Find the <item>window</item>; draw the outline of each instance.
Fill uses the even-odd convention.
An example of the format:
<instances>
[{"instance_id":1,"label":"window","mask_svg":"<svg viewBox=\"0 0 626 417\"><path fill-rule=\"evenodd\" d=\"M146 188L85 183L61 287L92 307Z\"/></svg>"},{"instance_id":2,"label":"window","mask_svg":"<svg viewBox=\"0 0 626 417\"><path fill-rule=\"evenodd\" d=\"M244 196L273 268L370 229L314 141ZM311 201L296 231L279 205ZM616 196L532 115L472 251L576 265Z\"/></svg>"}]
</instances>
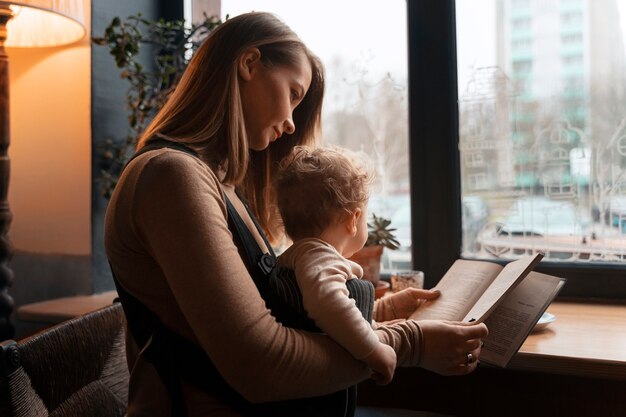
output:
<instances>
[{"instance_id":1,"label":"window","mask_svg":"<svg viewBox=\"0 0 626 417\"><path fill-rule=\"evenodd\" d=\"M494 35L506 22L496 22L496 15L506 18L511 1L442 0L435 2L408 2L409 20L409 72L411 181L414 267L426 271L426 286L434 285L454 260L461 257L507 261L516 257L515 249L496 257L478 246L480 231L472 242L462 221L463 205L469 196L485 205L486 225L503 218L514 226L515 219L532 217L545 220L533 224L544 228L534 233L553 247L563 229L569 243L580 248L560 257L546 257L539 270L569 279L560 296L626 298L626 159L622 150L626 145L626 125L619 124L626 114L624 69L598 70L605 77L595 77L585 65L573 63L565 69L560 61L560 54L537 48L528 77L522 85L511 81L512 55L502 48L512 43ZM618 17L623 15L623 0L598 9L604 17L589 21L585 47L596 53L603 44L608 66L624 62L624 45ZM470 142L464 143L465 121L472 119L464 105L479 109L481 100L495 109L495 118L470 121L472 126L481 125L485 143L492 142L494 148L482 150L486 168L465 168ZM462 96L476 72L495 66L502 71L500 87L472 98ZM565 18L553 9L552 25L546 16L532 21L547 24L547 28L533 27L537 35L554 37L538 39L533 44L547 48L562 46L559 25ZM559 92L568 81L585 94L574 107L564 107ZM517 230L514 239L532 238L532 230L524 223L525 229ZM569 25L587 18L578 11L567 18ZM613 37L617 32L619 41L607 42L597 38L604 35ZM586 0L583 9L588 11L596 2ZM484 227L482 231L495 233L496 228ZM483 185L488 188L481 192L475 189ZM488 70L494 78L499 71Z\"/></svg>"},{"instance_id":2,"label":"window","mask_svg":"<svg viewBox=\"0 0 626 417\"><path fill-rule=\"evenodd\" d=\"M518 39L512 40L512 47L514 51L520 50L524 51L531 48L532 46L532 39L528 38L521 38L523 39Z\"/></svg>"},{"instance_id":3,"label":"window","mask_svg":"<svg viewBox=\"0 0 626 417\"><path fill-rule=\"evenodd\" d=\"M405 0L344 0L340 1L324 0L304 2L285 0L221 0L222 15L234 16L253 10L262 10L274 13L293 29L314 53L320 57L326 69L326 90L323 111L323 143L345 147L366 154L376 171L376 179L371 189L368 213L391 219L403 248L391 255L386 248L383 257L383 267L407 269L410 265L410 215L408 139L407 38L406 29L407 13Z\"/></svg>"},{"instance_id":4,"label":"window","mask_svg":"<svg viewBox=\"0 0 626 417\"><path fill-rule=\"evenodd\" d=\"M564 79L564 89L567 90L582 90L584 87L584 78L581 76L573 75L575 76L570 76Z\"/></svg>"},{"instance_id":5,"label":"window","mask_svg":"<svg viewBox=\"0 0 626 417\"><path fill-rule=\"evenodd\" d=\"M568 66L575 65L579 66L583 64L583 56L579 54L575 54L577 55L567 55L563 56L562 61L563 61L563 65Z\"/></svg>"},{"instance_id":6,"label":"window","mask_svg":"<svg viewBox=\"0 0 626 417\"><path fill-rule=\"evenodd\" d=\"M512 28L516 31L522 31L529 30L531 27L532 22L530 18L524 17L520 18L517 18L513 20Z\"/></svg>"},{"instance_id":7,"label":"window","mask_svg":"<svg viewBox=\"0 0 626 417\"><path fill-rule=\"evenodd\" d=\"M513 0L512 3L512 7L515 9L520 9L524 10L529 8L530 6L530 0Z\"/></svg>"},{"instance_id":8,"label":"window","mask_svg":"<svg viewBox=\"0 0 626 417\"><path fill-rule=\"evenodd\" d=\"M512 66L513 64L513 72L516 73L527 73L531 71L532 67L532 61L530 60L521 60L519 61L513 61Z\"/></svg>"},{"instance_id":9,"label":"window","mask_svg":"<svg viewBox=\"0 0 626 417\"><path fill-rule=\"evenodd\" d=\"M483 153L479 152L471 152L473 153L468 153L466 156L466 162L465 162L467 167L480 167L484 166L485 162L484 163Z\"/></svg>"},{"instance_id":10,"label":"window","mask_svg":"<svg viewBox=\"0 0 626 417\"><path fill-rule=\"evenodd\" d=\"M570 11L572 12L567 12L562 14L561 19L561 23L565 26L574 25L578 25L582 24L582 12L578 11Z\"/></svg>"},{"instance_id":11,"label":"window","mask_svg":"<svg viewBox=\"0 0 626 417\"><path fill-rule=\"evenodd\" d=\"M474 174L468 174L468 188L473 191L479 191L487 188L487 175L484 173L478 173Z\"/></svg>"},{"instance_id":12,"label":"window","mask_svg":"<svg viewBox=\"0 0 626 417\"><path fill-rule=\"evenodd\" d=\"M577 45L578 45L582 44L583 38L581 33L573 33L569 34L562 34L561 37L561 41L564 46Z\"/></svg>"}]
</instances>

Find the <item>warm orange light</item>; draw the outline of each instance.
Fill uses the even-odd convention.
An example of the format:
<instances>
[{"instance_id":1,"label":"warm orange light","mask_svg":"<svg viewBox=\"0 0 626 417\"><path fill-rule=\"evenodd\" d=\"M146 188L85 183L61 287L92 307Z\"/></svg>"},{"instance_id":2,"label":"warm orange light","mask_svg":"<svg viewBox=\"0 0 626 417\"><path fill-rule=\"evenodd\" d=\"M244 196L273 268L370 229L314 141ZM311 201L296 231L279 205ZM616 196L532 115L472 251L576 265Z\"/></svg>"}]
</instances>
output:
<instances>
[{"instance_id":1,"label":"warm orange light","mask_svg":"<svg viewBox=\"0 0 626 417\"><path fill-rule=\"evenodd\" d=\"M75 42L81 39L85 36L83 0L18 0L16 1L0 1L0 7L10 7L14 15L7 24L8 37L5 43L5 47L45 47L63 45Z\"/></svg>"}]
</instances>

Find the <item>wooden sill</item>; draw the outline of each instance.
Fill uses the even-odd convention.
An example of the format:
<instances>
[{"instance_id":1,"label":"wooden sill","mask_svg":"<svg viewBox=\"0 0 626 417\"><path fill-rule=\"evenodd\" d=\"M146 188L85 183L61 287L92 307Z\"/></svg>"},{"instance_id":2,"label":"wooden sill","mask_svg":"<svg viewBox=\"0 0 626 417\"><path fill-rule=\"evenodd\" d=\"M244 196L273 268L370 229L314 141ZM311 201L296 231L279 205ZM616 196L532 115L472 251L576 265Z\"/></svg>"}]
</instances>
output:
<instances>
[{"instance_id":1,"label":"wooden sill","mask_svg":"<svg viewBox=\"0 0 626 417\"><path fill-rule=\"evenodd\" d=\"M56 324L79 316L99 309L112 304L117 295L116 291L103 292L103 293L88 295L80 295L49 300L23 305L17 309L17 318L23 321L52 324Z\"/></svg>"},{"instance_id":2,"label":"wooden sill","mask_svg":"<svg viewBox=\"0 0 626 417\"><path fill-rule=\"evenodd\" d=\"M554 301L547 310L558 318L543 331L531 334L508 366L508 369L537 371L556 374L626 380L626 305L595 304L575 302Z\"/></svg>"},{"instance_id":3,"label":"wooden sill","mask_svg":"<svg viewBox=\"0 0 626 417\"><path fill-rule=\"evenodd\" d=\"M547 310L558 318L543 331L531 334L507 367L512 370L533 371L551 374L626 380L626 305L598 304L576 302L554 301ZM103 294L70 297L25 305L20 307L17 312L20 320L50 323L58 323L110 304L117 295L114 290Z\"/></svg>"}]
</instances>

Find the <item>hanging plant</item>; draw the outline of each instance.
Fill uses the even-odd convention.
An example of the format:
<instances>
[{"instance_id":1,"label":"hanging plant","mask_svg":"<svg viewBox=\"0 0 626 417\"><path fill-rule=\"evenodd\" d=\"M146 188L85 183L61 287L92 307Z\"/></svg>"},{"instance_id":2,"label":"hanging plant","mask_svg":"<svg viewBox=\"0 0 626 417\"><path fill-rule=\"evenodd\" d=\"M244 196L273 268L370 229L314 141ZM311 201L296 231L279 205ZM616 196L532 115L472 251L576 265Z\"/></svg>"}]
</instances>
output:
<instances>
[{"instance_id":1,"label":"hanging plant","mask_svg":"<svg viewBox=\"0 0 626 417\"><path fill-rule=\"evenodd\" d=\"M129 86L125 96L125 101L128 112L128 135L121 140L108 139L98 148L104 162L100 179L101 192L104 197L109 198L116 184L121 170L134 151L139 138L156 113L163 105L179 81L193 54L207 35L222 22L217 17L204 15L204 19L200 24L187 25L184 20L168 21L161 19L157 21L148 20L137 14L123 20L117 17L107 26L103 36L91 38L94 44L107 47L115 60L116 66L121 69L120 77L128 82ZM142 51L147 51L153 56L150 65L143 65L140 61L144 62Z\"/></svg>"}]
</instances>

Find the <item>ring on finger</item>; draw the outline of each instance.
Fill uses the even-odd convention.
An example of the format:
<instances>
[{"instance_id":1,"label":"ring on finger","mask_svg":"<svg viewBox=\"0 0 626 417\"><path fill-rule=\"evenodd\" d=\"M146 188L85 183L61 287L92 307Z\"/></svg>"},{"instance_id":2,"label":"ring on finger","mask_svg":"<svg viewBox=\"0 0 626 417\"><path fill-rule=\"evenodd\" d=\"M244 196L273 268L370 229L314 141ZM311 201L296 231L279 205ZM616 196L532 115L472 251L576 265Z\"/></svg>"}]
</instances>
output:
<instances>
[{"instance_id":1,"label":"ring on finger","mask_svg":"<svg viewBox=\"0 0 626 417\"><path fill-rule=\"evenodd\" d=\"M466 358L465 366L470 366L473 362L474 364L474 355L473 357L472 353L467 353Z\"/></svg>"}]
</instances>

